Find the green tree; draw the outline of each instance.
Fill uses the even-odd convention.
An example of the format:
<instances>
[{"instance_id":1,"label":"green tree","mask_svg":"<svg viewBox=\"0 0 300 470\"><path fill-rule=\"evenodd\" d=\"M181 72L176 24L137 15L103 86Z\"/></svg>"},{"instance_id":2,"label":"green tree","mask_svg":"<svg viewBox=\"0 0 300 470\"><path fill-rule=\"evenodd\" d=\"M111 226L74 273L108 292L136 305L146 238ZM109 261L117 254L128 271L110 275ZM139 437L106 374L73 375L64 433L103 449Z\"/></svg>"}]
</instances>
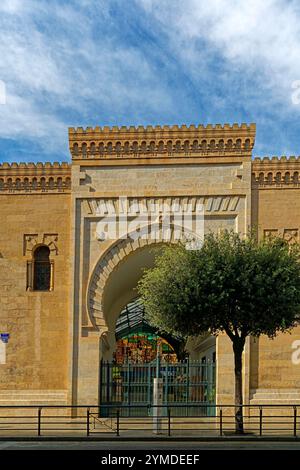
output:
<instances>
[{"instance_id":1,"label":"green tree","mask_svg":"<svg viewBox=\"0 0 300 470\"><path fill-rule=\"evenodd\" d=\"M297 316L300 312L300 254L298 245L290 246L281 239L262 240L258 242L252 234L243 238L232 232L224 232L218 235L210 234L205 237L202 247L198 250L186 250L182 244L174 245L167 245L157 257L154 268L146 271L139 283L138 289L145 307L146 315L151 323L160 329L169 333L185 336L197 336L208 332L214 336L224 331L231 340L234 354L235 388L235 420L237 433L243 433L242 356L246 339L250 335L255 336L266 335L270 338L274 338L278 332L285 332L293 328L297 323Z\"/></svg>"}]
</instances>

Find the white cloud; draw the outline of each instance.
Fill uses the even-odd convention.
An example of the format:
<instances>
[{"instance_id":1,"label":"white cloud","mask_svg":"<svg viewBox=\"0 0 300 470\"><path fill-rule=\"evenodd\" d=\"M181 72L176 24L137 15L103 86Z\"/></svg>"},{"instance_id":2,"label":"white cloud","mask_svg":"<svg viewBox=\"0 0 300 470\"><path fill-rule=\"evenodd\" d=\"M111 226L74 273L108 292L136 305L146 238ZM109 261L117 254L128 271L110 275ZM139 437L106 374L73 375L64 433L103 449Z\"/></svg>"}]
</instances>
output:
<instances>
[{"instance_id":1,"label":"white cloud","mask_svg":"<svg viewBox=\"0 0 300 470\"><path fill-rule=\"evenodd\" d=\"M69 4L39 0L29 0L22 2L16 1L0 3L0 9L3 13L0 18L0 80L4 81L7 91L6 105L0 107L0 138L29 139L41 144L42 150L48 153L49 149L58 152L66 148L67 134L67 126L82 123L72 121L70 116L76 116L83 119L88 118L91 125L100 123L91 121L97 119L97 115L104 107L107 114L125 114L129 106L136 107L137 112L143 109L151 110L160 105L162 109L171 106L168 92L158 80L152 67L138 47L129 47L115 38L113 34L105 34L101 31L113 20L108 9L108 2L87 2L76 0Z\"/></svg>"},{"instance_id":2,"label":"white cloud","mask_svg":"<svg viewBox=\"0 0 300 470\"><path fill-rule=\"evenodd\" d=\"M272 90L274 100L283 102L287 108L291 105L291 88L294 80L300 79L300 7L299 2L287 0L208 0L197 0L173 1L170 9L170 0L141 0L146 12L155 16L162 26L169 37L172 45L181 60L189 65L191 73L199 74L199 63L202 67L203 52L200 48L204 46L196 41L204 40L206 45L206 56L211 52L218 53L227 63L229 68L238 67L241 73L241 77L251 74L260 79L262 88L268 91Z\"/></svg>"},{"instance_id":3,"label":"white cloud","mask_svg":"<svg viewBox=\"0 0 300 470\"><path fill-rule=\"evenodd\" d=\"M24 0L2 0L0 4L0 10L1 12L12 13L16 13L20 11L24 8L25 5Z\"/></svg>"}]
</instances>

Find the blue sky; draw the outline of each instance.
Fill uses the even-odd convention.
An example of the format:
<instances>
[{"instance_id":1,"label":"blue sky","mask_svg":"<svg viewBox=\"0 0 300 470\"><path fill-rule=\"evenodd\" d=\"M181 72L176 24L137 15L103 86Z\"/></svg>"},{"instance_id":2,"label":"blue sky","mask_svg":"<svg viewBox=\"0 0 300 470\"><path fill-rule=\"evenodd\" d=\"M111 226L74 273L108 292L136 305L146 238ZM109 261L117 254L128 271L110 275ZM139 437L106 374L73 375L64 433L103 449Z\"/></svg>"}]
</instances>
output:
<instances>
[{"instance_id":1,"label":"blue sky","mask_svg":"<svg viewBox=\"0 0 300 470\"><path fill-rule=\"evenodd\" d=\"M299 155L300 149L300 2L290 0L34 0L0 0L0 79L6 90L6 104L0 104L0 161L64 161L69 160L67 128L71 126L223 123L244 122L257 122L257 136L254 155Z\"/></svg>"}]
</instances>

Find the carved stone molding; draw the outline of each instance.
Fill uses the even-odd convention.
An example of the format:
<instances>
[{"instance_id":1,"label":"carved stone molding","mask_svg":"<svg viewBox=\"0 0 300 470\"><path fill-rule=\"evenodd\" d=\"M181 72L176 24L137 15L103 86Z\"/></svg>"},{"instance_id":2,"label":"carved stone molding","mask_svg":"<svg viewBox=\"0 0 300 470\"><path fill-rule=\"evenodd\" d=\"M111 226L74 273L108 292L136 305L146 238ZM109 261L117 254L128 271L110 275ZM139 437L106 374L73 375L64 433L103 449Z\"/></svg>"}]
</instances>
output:
<instances>
[{"instance_id":1,"label":"carved stone molding","mask_svg":"<svg viewBox=\"0 0 300 470\"><path fill-rule=\"evenodd\" d=\"M23 255L26 256L30 255L31 256L34 249L37 245L43 244L48 246L52 255L58 255L58 234L25 234L23 240Z\"/></svg>"},{"instance_id":2,"label":"carved stone molding","mask_svg":"<svg viewBox=\"0 0 300 470\"><path fill-rule=\"evenodd\" d=\"M283 238L291 244L296 243L299 241L299 230L297 229L284 229Z\"/></svg>"},{"instance_id":3,"label":"carved stone molding","mask_svg":"<svg viewBox=\"0 0 300 470\"><path fill-rule=\"evenodd\" d=\"M58 234L44 234L43 237L43 244L47 245L49 248L51 253L55 255L58 255L58 245L57 247L58 239Z\"/></svg>"},{"instance_id":4,"label":"carved stone molding","mask_svg":"<svg viewBox=\"0 0 300 470\"><path fill-rule=\"evenodd\" d=\"M300 187L300 157L292 157L271 157L273 158L266 157L262 159L258 158L254 158L252 165L252 187L267 188L272 187L276 188L285 187Z\"/></svg>"},{"instance_id":5,"label":"carved stone molding","mask_svg":"<svg viewBox=\"0 0 300 470\"><path fill-rule=\"evenodd\" d=\"M269 238L278 237L282 238L291 244L299 241L299 229L294 229L280 228L278 229L265 229L264 232L264 238Z\"/></svg>"},{"instance_id":6,"label":"carved stone molding","mask_svg":"<svg viewBox=\"0 0 300 470\"><path fill-rule=\"evenodd\" d=\"M129 198L127 199L128 207L128 214L134 216L138 214L148 212L150 214L155 206L159 211L163 212L164 204L168 204L168 206L184 208L188 208L195 212L197 204L202 204L206 213L223 212L233 213L237 211L241 196L222 196L192 197L186 196L184 197L175 197ZM86 211L87 215L103 217L113 213L117 215L125 209L121 207L122 203L122 199L116 198L104 198L102 199L86 199L85 202Z\"/></svg>"},{"instance_id":7,"label":"carved stone molding","mask_svg":"<svg viewBox=\"0 0 300 470\"><path fill-rule=\"evenodd\" d=\"M250 155L254 145L256 129L255 123L249 125L243 124L206 125L156 126L107 127L69 128L69 145L73 160L82 159L96 159L115 158L121 160L121 158L135 158L151 156L184 156L188 157L197 156L221 156Z\"/></svg>"},{"instance_id":8,"label":"carved stone molding","mask_svg":"<svg viewBox=\"0 0 300 470\"><path fill-rule=\"evenodd\" d=\"M44 163L46 164L38 163L37 164L31 163L26 164L24 163L16 164L18 163L4 163L0 165L0 193L33 193L37 192L44 193L70 192L71 188L71 165L67 163Z\"/></svg>"},{"instance_id":9,"label":"carved stone molding","mask_svg":"<svg viewBox=\"0 0 300 470\"><path fill-rule=\"evenodd\" d=\"M23 244L23 254L24 256L30 254L31 254L35 247L38 243L38 238L39 238L38 234L26 234L24 235Z\"/></svg>"}]
</instances>

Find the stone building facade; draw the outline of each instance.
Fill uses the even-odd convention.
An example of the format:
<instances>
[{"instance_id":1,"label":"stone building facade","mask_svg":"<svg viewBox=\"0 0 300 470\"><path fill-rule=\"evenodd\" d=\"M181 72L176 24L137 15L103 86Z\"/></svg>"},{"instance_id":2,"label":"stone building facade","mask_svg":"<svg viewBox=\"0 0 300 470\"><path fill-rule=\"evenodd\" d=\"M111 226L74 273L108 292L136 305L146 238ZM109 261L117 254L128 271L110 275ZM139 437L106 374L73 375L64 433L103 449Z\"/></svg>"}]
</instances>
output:
<instances>
[{"instance_id":1,"label":"stone building facade","mask_svg":"<svg viewBox=\"0 0 300 470\"><path fill-rule=\"evenodd\" d=\"M243 234L252 226L257 230L260 237L279 235L291 242L299 241L300 221L300 157L251 159L255 138L255 125L221 125L91 128L68 129L72 163L18 164L3 163L0 167L0 305L0 333L10 334L8 343L0 342L0 404L98 404L100 358L111 359L115 346L115 325L122 308L136 296L135 288L144 268L153 264L153 244L163 242L160 238L156 240L121 238L106 240L98 236L97 225L107 214L108 205L114 208L117 218L120 214L119 196L126 196L130 206L134 206L137 213L152 202L189 202L193 207L198 202L204 205L206 231L229 227ZM300 367L292 359L293 348L300 337L300 328L296 328L291 335L282 334L272 341L264 337L248 340L244 356L244 397L246 403L268 402L281 403L300 400ZM189 344L191 357L198 358L206 351L215 351L217 360L217 403L233 403L233 358L230 341L221 334L218 338L202 338ZM41 267L41 283L46 282L46 289L37 288L37 271Z\"/></svg>"}]
</instances>

